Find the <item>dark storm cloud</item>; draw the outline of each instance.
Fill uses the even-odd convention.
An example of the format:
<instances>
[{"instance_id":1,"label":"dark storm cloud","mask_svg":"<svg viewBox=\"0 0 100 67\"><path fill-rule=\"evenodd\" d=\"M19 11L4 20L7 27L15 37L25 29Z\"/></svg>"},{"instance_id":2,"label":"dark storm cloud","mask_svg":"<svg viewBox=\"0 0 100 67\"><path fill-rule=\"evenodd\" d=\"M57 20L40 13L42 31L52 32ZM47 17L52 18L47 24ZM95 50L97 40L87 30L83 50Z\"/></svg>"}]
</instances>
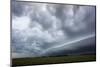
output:
<instances>
[{"instance_id":1,"label":"dark storm cloud","mask_svg":"<svg viewBox=\"0 0 100 67\"><path fill-rule=\"evenodd\" d=\"M17 3L13 1L12 2L12 13L17 16L21 16L23 13L25 6L23 4L22 6L20 2L18 3Z\"/></svg>"},{"instance_id":2,"label":"dark storm cloud","mask_svg":"<svg viewBox=\"0 0 100 67\"><path fill-rule=\"evenodd\" d=\"M60 15L60 17L63 21L62 22L64 23L62 29L63 27L64 32L68 34L70 34L68 35L74 37L75 36L76 37L83 34L91 33L95 31L95 17L94 19L95 15L95 7L83 6L79 6L79 7L76 12L75 14L73 11L73 14L69 14L69 11L67 15L67 11L66 14L62 14L63 16L62 18ZM71 7L74 8L78 6L76 6ZM72 11L74 10L73 8Z\"/></svg>"},{"instance_id":3,"label":"dark storm cloud","mask_svg":"<svg viewBox=\"0 0 100 67\"><path fill-rule=\"evenodd\" d=\"M68 53L70 53L70 49L72 51L77 48L82 47L84 48L87 45L91 44L87 42L89 41L95 42L91 40L92 36L94 40L95 36L95 7L91 6L86 6L68 5L53 4L39 3L34 3L12 2L12 55L17 58L18 57L25 57L26 54L26 58L27 57L34 56L32 57L41 56L45 56L51 54L56 51L57 53L61 51L59 50L62 50L61 52L64 53L63 50L62 51L63 48L65 52L69 51ZM79 48L76 52L81 52ZM92 48L94 49L93 46ZM88 49L87 51L89 51ZM95 47L95 44L94 45Z\"/></svg>"}]
</instances>

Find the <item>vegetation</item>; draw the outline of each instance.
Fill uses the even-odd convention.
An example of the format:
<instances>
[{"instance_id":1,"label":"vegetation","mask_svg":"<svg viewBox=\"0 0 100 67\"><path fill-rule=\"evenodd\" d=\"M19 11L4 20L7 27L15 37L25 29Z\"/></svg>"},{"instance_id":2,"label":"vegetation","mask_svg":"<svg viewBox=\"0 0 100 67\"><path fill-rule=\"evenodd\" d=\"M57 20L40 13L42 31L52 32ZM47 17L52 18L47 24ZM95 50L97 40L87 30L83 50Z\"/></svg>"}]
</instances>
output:
<instances>
[{"instance_id":1,"label":"vegetation","mask_svg":"<svg viewBox=\"0 0 100 67\"><path fill-rule=\"evenodd\" d=\"M65 56L51 57L38 57L24 58L18 58L12 59L12 66L22 66L31 65L35 65L48 64L53 64L62 63L66 63L79 62L85 62L92 61L96 61L96 55L82 55L78 56L74 55L76 56Z\"/></svg>"}]
</instances>

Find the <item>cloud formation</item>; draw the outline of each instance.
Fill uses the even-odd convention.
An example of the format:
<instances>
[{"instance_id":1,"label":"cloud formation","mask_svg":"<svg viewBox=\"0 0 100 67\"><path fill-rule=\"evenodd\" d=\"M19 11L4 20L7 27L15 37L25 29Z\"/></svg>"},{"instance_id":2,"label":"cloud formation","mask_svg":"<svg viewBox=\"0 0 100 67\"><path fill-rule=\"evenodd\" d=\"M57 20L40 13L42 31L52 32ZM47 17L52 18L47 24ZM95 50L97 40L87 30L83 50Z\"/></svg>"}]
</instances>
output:
<instances>
[{"instance_id":1,"label":"cloud formation","mask_svg":"<svg viewBox=\"0 0 100 67\"><path fill-rule=\"evenodd\" d=\"M14 57L26 57L22 55L24 55L25 53L27 58L27 54L33 57L41 56L44 54L40 54L43 52L48 49L53 47L54 46L59 46L66 42L70 42L71 41L79 38L85 36L83 37L87 37L91 35L95 35L95 7L93 6L70 5L56 4L38 3L14 2L12 2L12 55L14 55ZM81 44L77 46L85 45L81 43L79 43ZM59 48L55 48L58 50L59 50ZM70 45L66 45L64 46L68 46ZM95 39L95 36L94 37ZM63 50L63 47L62 48Z\"/></svg>"}]
</instances>

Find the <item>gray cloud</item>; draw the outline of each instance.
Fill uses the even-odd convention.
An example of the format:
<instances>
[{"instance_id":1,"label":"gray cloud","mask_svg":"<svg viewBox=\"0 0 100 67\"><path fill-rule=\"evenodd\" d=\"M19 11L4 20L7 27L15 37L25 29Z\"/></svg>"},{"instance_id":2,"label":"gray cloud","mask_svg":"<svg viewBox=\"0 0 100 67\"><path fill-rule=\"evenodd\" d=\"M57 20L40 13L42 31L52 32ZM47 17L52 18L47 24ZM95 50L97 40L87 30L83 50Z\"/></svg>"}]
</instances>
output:
<instances>
[{"instance_id":1,"label":"gray cloud","mask_svg":"<svg viewBox=\"0 0 100 67\"><path fill-rule=\"evenodd\" d=\"M70 42L78 39L83 37L87 37L91 35L95 35L95 7L93 6L86 6L68 5L53 4L39 3L33 3L13 2L12 5L12 54L13 52L15 57L16 53L18 57L26 57L24 56L23 55L27 54L34 57L36 56L40 56L44 55L40 53L45 52L45 50L47 50L54 47L55 46L60 46L64 43ZM86 43L81 43L77 46L81 46L85 44ZM59 51L59 48L56 48L56 49L52 49L50 50L55 50L57 49ZM65 45L66 47L70 45ZM74 45L73 49L75 47ZM29 56L25 56L27 57ZM90 40L91 42L91 39ZM87 41L86 42L87 44Z\"/></svg>"},{"instance_id":2,"label":"gray cloud","mask_svg":"<svg viewBox=\"0 0 100 67\"><path fill-rule=\"evenodd\" d=\"M24 6L19 3L12 2L12 13L16 16L21 16L23 14Z\"/></svg>"}]
</instances>

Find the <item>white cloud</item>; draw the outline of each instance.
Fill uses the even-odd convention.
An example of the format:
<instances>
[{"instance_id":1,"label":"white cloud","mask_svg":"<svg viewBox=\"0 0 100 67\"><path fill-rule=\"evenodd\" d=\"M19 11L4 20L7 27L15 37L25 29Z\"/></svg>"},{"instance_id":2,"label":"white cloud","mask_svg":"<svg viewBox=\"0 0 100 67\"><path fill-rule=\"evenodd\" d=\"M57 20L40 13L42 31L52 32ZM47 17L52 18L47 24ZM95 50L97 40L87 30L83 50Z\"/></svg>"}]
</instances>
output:
<instances>
[{"instance_id":1,"label":"white cloud","mask_svg":"<svg viewBox=\"0 0 100 67\"><path fill-rule=\"evenodd\" d=\"M12 27L14 29L23 30L27 29L30 22L30 18L26 16L21 16L23 17L17 17L13 19L12 20L12 24L13 22Z\"/></svg>"}]
</instances>

